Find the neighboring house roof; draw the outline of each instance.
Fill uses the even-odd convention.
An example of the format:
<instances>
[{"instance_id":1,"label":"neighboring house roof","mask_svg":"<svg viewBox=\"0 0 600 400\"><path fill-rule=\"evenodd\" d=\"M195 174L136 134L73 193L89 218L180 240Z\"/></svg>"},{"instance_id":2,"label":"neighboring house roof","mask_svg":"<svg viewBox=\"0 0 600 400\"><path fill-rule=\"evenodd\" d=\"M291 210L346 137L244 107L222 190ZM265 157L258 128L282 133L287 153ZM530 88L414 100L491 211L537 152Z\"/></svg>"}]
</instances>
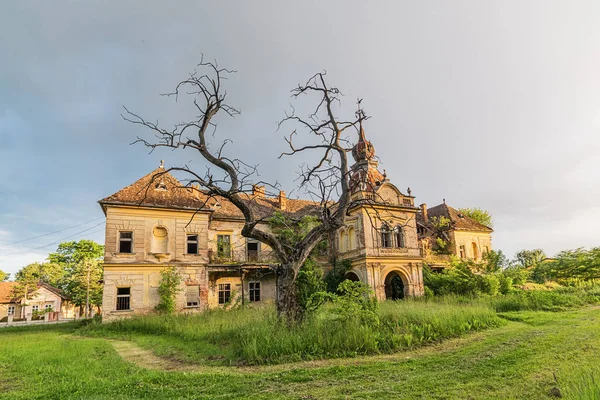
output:
<instances>
[{"instance_id":1,"label":"neighboring house roof","mask_svg":"<svg viewBox=\"0 0 600 400\"><path fill-rule=\"evenodd\" d=\"M0 282L0 303L14 303L15 301L12 295L12 291L14 287L19 283L16 282ZM60 297L64 300L70 299L66 296L65 296L62 290L42 282L43 283L38 284L38 289L43 288L56 295Z\"/></svg>"},{"instance_id":2,"label":"neighboring house roof","mask_svg":"<svg viewBox=\"0 0 600 400\"><path fill-rule=\"evenodd\" d=\"M186 187L163 167L159 167L130 185L99 201L103 208L107 205L127 205L181 209L211 211L215 217L228 218L243 218L243 215L235 205L226 199L221 197L210 198L206 193L198 188ZM241 193L246 199L247 203L251 205L259 218L268 217L276 211L280 211L292 217L296 217L317 212L319 203L307 200L285 199L285 209L280 208L280 202L279 197L270 197Z\"/></svg>"},{"instance_id":3,"label":"neighboring house roof","mask_svg":"<svg viewBox=\"0 0 600 400\"><path fill-rule=\"evenodd\" d=\"M494 230L463 214L458 210L447 205L444 203L437 206L429 208L427 212L429 222L434 218L439 218L444 217L450 220L452 225L452 229L456 230L490 232ZM424 226L425 222L422 213L417 214L417 221Z\"/></svg>"},{"instance_id":4,"label":"neighboring house roof","mask_svg":"<svg viewBox=\"0 0 600 400\"><path fill-rule=\"evenodd\" d=\"M12 297L12 293L13 287L14 287L18 284L15 282L0 282L0 303L10 303L14 302Z\"/></svg>"}]
</instances>

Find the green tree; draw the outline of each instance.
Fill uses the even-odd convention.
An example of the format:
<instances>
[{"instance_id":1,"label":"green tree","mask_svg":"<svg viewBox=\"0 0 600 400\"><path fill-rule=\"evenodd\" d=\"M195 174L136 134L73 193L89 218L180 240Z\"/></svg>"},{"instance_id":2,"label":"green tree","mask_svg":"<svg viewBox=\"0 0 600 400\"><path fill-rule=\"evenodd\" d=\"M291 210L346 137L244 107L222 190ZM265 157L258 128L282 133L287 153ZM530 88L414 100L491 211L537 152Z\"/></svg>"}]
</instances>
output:
<instances>
[{"instance_id":1,"label":"green tree","mask_svg":"<svg viewBox=\"0 0 600 400\"><path fill-rule=\"evenodd\" d=\"M169 314L175 312L175 298L177 294L183 290L180 288L181 280L181 276L175 267L167 267L161 271L162 280L158 288L158 293L160 298L159 303L156 307L156 310L160 312Z\"/></svg>"},{"instance_id":2,"label":"green tree","mask_svg":"<svg viewBox=\"0 0 600 400\"><path fill-rule=\"evenodd\" d=\"M32 263L20 269L15 275L15 281L34 280L37 282L43 282L55 287L62 288L66 273L64 266L52 262L47 263Z\"/></svg>"},{"instance_id":3,"label":"green tree","mask_svg":"<svg viewBox=\"0 0 600 400\"><path fill-rule=\"evenodd\" d=\"M16 283L11 292L11 297L26 306L28 300L34 297L40 281L40 264L35 263L27 266L18 271L16 275ZM21 318L24 318L25 307L21 308Z\"/></svg>"},{"instance_id":4,"label":"green tree","mask_svg":"<svg viewBox=\"0 0 600 400\"><path fill-rule=\"evenodd\" d=\"M488 228L493 228L493 222L491 214L486 210L478 208L462 208L458 210L463 214L485 226L490 227Z\"/></svg>"},{"instance_id":5,"label":"green tree","mask_svg":"<svg viewBox=\"0 0 600 400\"><path fill-rule=\"evenodd\" d=\"M63 242L58 247L56 252L50 254L48 258L51 264L58 265L64 270L64 276L62 282L59 286L71 300L74 304L85 310L85 315L87 316L92 306L100 307L102 303L102 290L103 288L101 283L103 271L103 266L101 262L104 252L104 247L91 240L81 240L79 241Z\"/></svg>"},{"instance_id":6,"label":"green tree","mask_svg":"<svg viewBox=\"0 0 600 400\"><path fill-rule=\"evenodd\" d=\"M5 281L7 281L10 277L10 273L5 272L1 270L0 271L0 282Z\"/></svg>"},{"instance_id":7,"label":"green tree","mask_svg":"<svg viewBox=\"0 0 600 400\"><path fill-rule=\"evenodd\" d=\"M516 253L513 263L523 268L531 268L535 267L545 259L546 259L546 255L542 249L535 249L533 250L522 250Z\"/></svg>"}]
</instances>

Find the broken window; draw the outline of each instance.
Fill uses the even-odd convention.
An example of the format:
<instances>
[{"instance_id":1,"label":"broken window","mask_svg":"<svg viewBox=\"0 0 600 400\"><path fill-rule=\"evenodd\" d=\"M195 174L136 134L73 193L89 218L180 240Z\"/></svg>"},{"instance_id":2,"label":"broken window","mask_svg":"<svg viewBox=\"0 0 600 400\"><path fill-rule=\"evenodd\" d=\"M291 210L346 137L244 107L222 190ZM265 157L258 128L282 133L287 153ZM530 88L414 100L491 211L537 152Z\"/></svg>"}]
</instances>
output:
<instances>
[{"instance_id":1,"label":"broken window","mask_svg":"<svg viewBox=\"0 0 600 400\"><path fill-rule=\"evenodd\" d=\"M119 252L122 253L132 253L133 247L133 232L131 231L121 231L123 232L119 232Z\"/></svg>"},{"instance_id":2,"label":"broken window","mask_svg":"<svg viewBox=\"0 0 600 400\"><path fill-rule=\"evenodd\" d=\"M221 258L231 258L231 236L229 235L217 235L217 256Z\"/></svg>"},{"instance_id":3,"label":"broken window","mask_svg":"<svg viewBox=\"0 0 600 400\"><path fill-rule=\"evenodd\" d=\"M403 229L401 226L396 226L394 229L394 235L396 247L400 248L404 248L405 246L404 234Z\"/></svg>"},{"instance_id":4,"label":"broken window","mask_svg":"<svg viewBox=\"0 0 600 400\"><path fill-rule=\"evenodd\" d=\"M227 283L223 284L219 284L218 295L218 303L221 304L225 304L229 302L231 295L231 284Z\"/></svg>"},{"instance_id":5,"label":"broken window","mask_svg":"<svg viewBox=\"0 0 600 400\"><path fill-rule=\"evenodd\" d=\"M251 302L259 302L261 299L261 292L260 294L261 287L260 282L249 282L249 297Z\"/></svg>"},{"instance_id":6,"label":"broken window","mask_svg":"<svg viewBox=\"0 0 600 400\"><path fill-rule=\"evenodd\" d=\"M187 254L198 254L198 235L196 234L188 234L187 237Z\"/></svg>"},{"instance_id":7,"label":"broken window","mask_svg":"<svg viewBox=\"0 0 600 400\"><path fill-rule=\"evenodd\" d=\"M199 293L200 293L199 289L199 285L189 285L191 286L187 286L186 295L186 306L189 307L199 307L199 302L200 298Z\"/></svg>"},{"instance_id":8,"label":"broken window","mask_svg":"<svg viewBox=\"0 0 600 400\"><path fill-rule=\"evenodd\" d=\"M381 247L385 248L389 248L392 247L391 238L391 233L388 225L384 223L381 229Z\"/></svg>"},{"instance_id":9,"label":"broken window","mask_svg":"<svg viewBox=\"0 0 600 400\"><path fill-rule=\"evenodd\" d=\"M258 261L259 257L260 244L257 240L251 239L247 239L247 260L253 262Z\"/></svg>"},{"instance_id":10,"label":"broken window","mask_svg":"<svg viewBox=\"0 0 600 400\"><path fill-rule=\"evenodd\" d=\"M117 288L117 295L116 310L131 310L130 306L131 288L129 287L120 287L122 288Z\"/></svg>"}]
</instances>

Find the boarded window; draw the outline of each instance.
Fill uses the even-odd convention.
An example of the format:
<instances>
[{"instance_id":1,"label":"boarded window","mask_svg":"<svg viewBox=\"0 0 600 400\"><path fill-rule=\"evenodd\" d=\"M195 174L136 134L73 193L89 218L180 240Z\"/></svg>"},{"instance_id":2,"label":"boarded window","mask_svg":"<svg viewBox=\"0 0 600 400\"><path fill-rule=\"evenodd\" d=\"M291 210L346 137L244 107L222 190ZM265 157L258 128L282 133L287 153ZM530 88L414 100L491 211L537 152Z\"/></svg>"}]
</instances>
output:
<instances>
[{"instance_id":1,"label":"boarded window","mask_svg":"<svg viewBox=\"0 0 600 400\"><path fill-rule=\"evenodd\" d=\"M260 282L249 282L249 297L251 302L259 302L261 299L261 286Z\"/></svg>"},{"instance_id":2,"label":"boarded window","mask_svg":"<svg viewBox=\"0 0 600 400\"><path fill-rule=\"evenodd\" d=\"M119 232L119 252L122 253L132 253L133 249L133 232L129 231L121 231L123 232Z\"/></svg>"},{"instance_id":3,"label":"boarded window","mask_svg":"<svg viewBox=\"0 0 600 400\"><path fill-rule=\"evenodd\" d=\"M218 300L219 304L225 304L229 302L231 295L231 284L227 283L223 284L219 284L218 296Z\"/></svg>"},{"instance_id":4,"label":"boarded window","mask_svg":"<svg viewBox=\"0 0 600 400\"><path fill-rule=\"evenodd\" d=\"M229 235L217 235L217 256L223 258L231 258L231 236Z\"/></svg>"},{"instance_id":5,"label":"boarded window","mask_svg":"<svg viewBox=\"0 0 600 400\"><path fill-rule=\"evenodd\" d=\"M356 248L356 235L355 230L352 226L348 231L348 238L349 250L352 250Z\"/></svg>"},{"instance_id":6,"label":"boarded window","mask_svg":"<svg viewBox=\"0 0 600 400\"><path fill-rule=\"evenodd\" d=\"M186 298L187 302L186 303L187 307L199 307L199 302L200 298L199 293L199 286L197 285L190 285L192 286L187 286L186 293Z\"/></svg>"},{"instance_id":7,"label":"boarded window","mask_svg":"<svg viewBox=\"0 0 600 400\"><path fill-rule=\"evenodd\" d=\"M168 252L168 233L166 228L162 227L155 227L153 230L152 244L151 248L153 253L163 254Z\"/></svg>"},{"instance_id":8,"label":"boarded window","mask_svg":"<svg viewBox=\"0 0 600 400\"><path fill-rule=\"evenodd\" d=\"M129 287L124 287L120 288L117 288L117 295L116 310L131 310L130 306L131 288Z\"/></svg>"},{"instance_id":9,"label":"boarded window","mask_svg":"<svg viewBox=\"0 0 600 400\"><path fill-rule=\"evenodd\" d=\"M188 234L187 237L187 254L198 254L198 235L196 234Z\"/></svg>"}]
</instances>

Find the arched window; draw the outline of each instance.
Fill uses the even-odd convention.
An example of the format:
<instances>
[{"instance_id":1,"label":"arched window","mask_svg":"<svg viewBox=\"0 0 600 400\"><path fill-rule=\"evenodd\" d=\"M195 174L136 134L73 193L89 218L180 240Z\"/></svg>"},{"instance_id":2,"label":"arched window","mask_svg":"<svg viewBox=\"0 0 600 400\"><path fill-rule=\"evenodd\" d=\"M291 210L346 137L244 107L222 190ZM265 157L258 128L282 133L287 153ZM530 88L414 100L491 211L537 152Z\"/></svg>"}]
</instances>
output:
<instances>
[{"instance_id":1,"label":"arched window","mask_svg":"<svg viewBox=\"0 0 600 400\"><path fill-rule=\"evenodd\" d=\"M348 231L348 238L349 250L354 250L356 247L356 238L355 229L352 227L350 227Z\"/></svg>"},{"instance_id":2,"label":"arched window","mask_svg":"<svg viewBox=\"0 0 600 400\"><path fill-rule=\"evenodd\" d=\"M168 243L168 234L166 228L162 227L155 227L153 230L152 242L151 247L152 253L167 253Z\"/></svg>"},{"instance_id":3,"label":"arched window","mask_svg":"<svg viewBox=\"0 0 600 400\"><path fill-rule=\"evenodd\" d=\"M472 242L473 253L473 257L476 261L477 260L481 257L479 257L479 252L477 244L474 242Z\"/></svg>"},{"instance_id":4,"label":"arched window","mask_svg":"<svg viewBox=\"0 0 600 400\"><path fill-rule=\"evenodd\" d=\"M384 248L388 248L392 247L392 240L391 233L390 229L388 225L384 223L381 228L381 247Z\"/></svg>"},{"instance_id":5,"label":"arched window","mask_svg":"<svg viewBox=\"0 0 600 400\"><path fill-rule=\"evenodd\" d=\"M402 227L398 225L394 229L394 235L395 243L396 247L400 248L404 248L405 246L404 234L403 229Z\"/></svg>"},{"instance_id":6,"label":"arched window","mask_svg":"<svg viewBox=\"0 0 600 400\"><path fill-rule=\"evenodd\" d=\"M345 232L343 229L339 234L339 248L340 252L342 252L346 251L346 237Z\"/></svg>"}]
</instances>

